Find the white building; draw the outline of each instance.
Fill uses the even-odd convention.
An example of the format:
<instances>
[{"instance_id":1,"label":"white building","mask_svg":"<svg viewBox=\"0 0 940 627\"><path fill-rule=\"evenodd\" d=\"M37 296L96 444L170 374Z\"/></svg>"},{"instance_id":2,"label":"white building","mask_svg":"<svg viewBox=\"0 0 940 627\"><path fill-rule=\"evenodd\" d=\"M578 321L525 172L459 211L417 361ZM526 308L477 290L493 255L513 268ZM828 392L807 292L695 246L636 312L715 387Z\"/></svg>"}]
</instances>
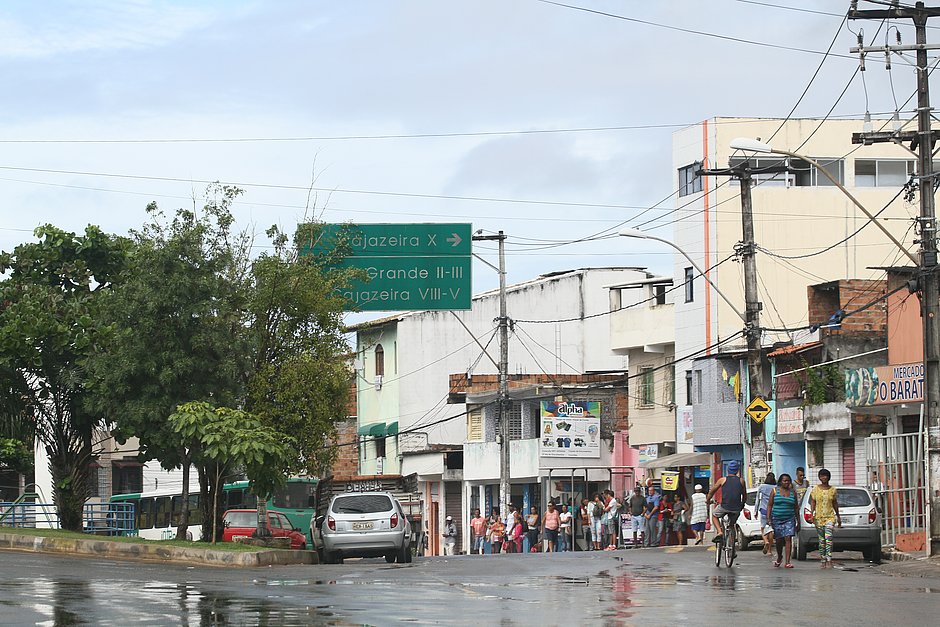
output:
<instances>
[{"instance_id":1,"label":"white building","mask_svg":"<svg viewBox=\"0 0 940 627\"><path fill-rule=\"evenodd\" d=\"M360 474L417 474L423 497L432 553L438 529L445 515L455 516L467 541L466 523L470 507L486 507L484 487L499 482L498 445L484 436L493 423L487 416L467 411L478 403L472 398L451 398L453 377L473 379L479 375L496 375L499 350L496 321L499 315L499 292L495 290L474 297L471 310L458 312L411 312L356 325L360 451ZM608 286L644 280L648 274L638 268L613 267L583 269L549 274L507 288L508 313L513 322L509 346L509 373L513 379L528 375L575 376L596 373L624 373L628 364L626 356L612 351L609 315L613 304ZM518 413L511 418L512 482L521 486L540 482L544 473L537 451L539 439L531 409L518 399ZM607 482L612 452L609 447L593 463ZM625 293L626 297L639 300L639 294Z\"/></svg>"}]
</instances>

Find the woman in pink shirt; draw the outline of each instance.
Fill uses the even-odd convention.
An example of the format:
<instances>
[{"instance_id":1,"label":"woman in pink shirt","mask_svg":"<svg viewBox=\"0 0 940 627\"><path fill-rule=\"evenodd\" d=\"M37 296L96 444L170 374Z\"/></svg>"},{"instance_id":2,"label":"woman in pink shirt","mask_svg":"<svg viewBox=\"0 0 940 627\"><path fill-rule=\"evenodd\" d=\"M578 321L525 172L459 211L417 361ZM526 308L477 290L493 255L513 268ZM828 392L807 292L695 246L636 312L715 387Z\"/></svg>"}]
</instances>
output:
<instances>
[{"instance_id":1,"label":"woman in pink shirt","mask_svg":"<svg viewBox=\"0 0 940 627\"><path fill-rule=\"evenodd\" d=\"M555 504L550 501L548 505L548 509L543 516L542 525L543 538L547 541L547 552L551 553L555 551L555 547L558 539L558 532L560 525L560 514L555 508Z\"/></svg>"}]
</instances>

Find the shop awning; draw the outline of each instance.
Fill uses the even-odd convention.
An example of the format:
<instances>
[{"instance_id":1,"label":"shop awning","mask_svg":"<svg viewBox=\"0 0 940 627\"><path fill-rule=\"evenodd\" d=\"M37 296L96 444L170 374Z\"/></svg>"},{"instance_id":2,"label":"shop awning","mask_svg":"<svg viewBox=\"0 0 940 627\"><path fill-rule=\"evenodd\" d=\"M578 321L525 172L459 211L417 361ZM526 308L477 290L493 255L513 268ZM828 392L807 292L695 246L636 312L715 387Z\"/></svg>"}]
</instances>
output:
<instances>
[{"instance_id":1,"label":"shop awning","mask_svg":"<svg viewBox=\"0 0 940 627\"><path fill-rule=\"evenodd\" d=\"M387 435L397 435L399 431L399 424L397 421L392 423L387 424L387 428L386 431Z\"/></svg>"},{"instance_id":2,"label":"shop awning","mask_svg":"<svg viewBox=\"0 0 940 627\"><path fill-rule=\"evenodd\" d=\"M375 424L364 425L358 428L358 434L362 436L383 437L386 435L386 427L385 423L373 423Z\"/></svg>"},{"instance_id":3,"label":"shop awning","mask_svg":"<svg viewBox=\"0 0 940 627\"><path fill-rule=\"evenodd\" d=\"M680 453L669 455L642 463L641 466L648 469L658 468L681 467L709 465L711 463L712 455L706 452L701 452L697 453Z\"/></svg>"}]
</instances>

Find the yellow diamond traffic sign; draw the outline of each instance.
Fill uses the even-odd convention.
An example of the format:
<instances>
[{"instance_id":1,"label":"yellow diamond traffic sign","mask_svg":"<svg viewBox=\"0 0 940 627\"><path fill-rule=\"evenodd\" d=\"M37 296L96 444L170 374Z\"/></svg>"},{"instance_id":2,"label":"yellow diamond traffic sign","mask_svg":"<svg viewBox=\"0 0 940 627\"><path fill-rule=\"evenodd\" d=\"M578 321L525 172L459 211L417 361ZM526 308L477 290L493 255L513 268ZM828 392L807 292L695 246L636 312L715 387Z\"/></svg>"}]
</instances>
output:
<instances>
[{"instance_id":1,"label":"yellow diamond traffic sign","mask_svg":"<svg viewBox=\"0 0 940 627\"><path fill-rule=\"evenodd\" d=\"M761 423L772 410L762 397L755 397L745 409L746 413L757 423Z\"/></svg>"}]
</instances>

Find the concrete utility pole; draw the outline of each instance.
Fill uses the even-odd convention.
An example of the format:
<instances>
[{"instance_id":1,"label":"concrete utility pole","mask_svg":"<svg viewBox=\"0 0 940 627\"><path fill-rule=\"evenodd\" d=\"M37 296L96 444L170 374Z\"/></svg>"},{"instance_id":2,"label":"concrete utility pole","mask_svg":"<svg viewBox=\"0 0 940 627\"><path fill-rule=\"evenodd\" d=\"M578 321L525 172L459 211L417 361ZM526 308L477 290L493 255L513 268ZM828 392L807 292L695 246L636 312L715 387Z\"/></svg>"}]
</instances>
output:
<instances>
[{"instance_id":1,"label":"concrete utility pole","mask_svg":"<svg viewBox=\"0 0 940 627\"><path fill-rule=\"evenodd\" d=\"M699 170L697 174L701 176L730 176L739 180L742 210L742 242L735 247L735 251L741 258L744 268L745 318L745 334L747 345L748 379L748 394L746 400L748 405L755 397L763 396L762 354L760 316L762 305L759 299L757 277L751 190L752 176L749 162L745 160L740 164L732 168ZM763 454L758 457L758 465L766 472L769 467L767 453L765 422L760 422L757 437L763 441ZM790 169L784 165L760 169L762 173L773 173L786 172Z\"/></svg>"},{"instance_id":2,"label":"concrete utility pole","mask_svg":"<svg viewBox=\"0 0 940 627\"><path fill-rule=\"evenodd\" d=\"M931 126L931 110L929 100L929 85L928 50L940 49L940 45L928 45L926 37L927 20L940 15L940 8L926 7L923 2L917 2L913 7L896 5L888 9L870 10L857 10L857 2L853 2L848 13L848 19L911 19L915 27L915 44L878 47L864 47L861 42L850 51L860 53L862 57L871 52L883 53L889 58L891 52L916 51L918 107L918 128L916 133L906 132L861 133L853 135L853 143L870 143L886 141L902 142L909 139L918 153L918 176L920 184L920 216L918 220L920 240L920 273L921 305L923 328L925 376L924 389L924 409L928 428L927 439L928 446L927 483L929 507L929 552L934 555L940 553L940 325L940 283L938 269L934 190L933 153L936 138Z\"/></svg>"},{"instance_id":3,"label":"concrete utility pole","mask_svg":"<svg viewBox=\"0 0 940 627\"><path fill-rule=\"evenodd\" d=\"M499 231L497 235L473 235L473 241L498 241L499 309L500 355L498 369L498 398L497 402L498 418L498 426L497 437L500 448L500 491L499 498L501 516L506 517L510 500L510 463L509 440L509 417L511 406L509 396L508 373L508 339L509 321L507 310L505 256L505 242L507 238L503 231Z\"/></svg>"}]
</instances>

